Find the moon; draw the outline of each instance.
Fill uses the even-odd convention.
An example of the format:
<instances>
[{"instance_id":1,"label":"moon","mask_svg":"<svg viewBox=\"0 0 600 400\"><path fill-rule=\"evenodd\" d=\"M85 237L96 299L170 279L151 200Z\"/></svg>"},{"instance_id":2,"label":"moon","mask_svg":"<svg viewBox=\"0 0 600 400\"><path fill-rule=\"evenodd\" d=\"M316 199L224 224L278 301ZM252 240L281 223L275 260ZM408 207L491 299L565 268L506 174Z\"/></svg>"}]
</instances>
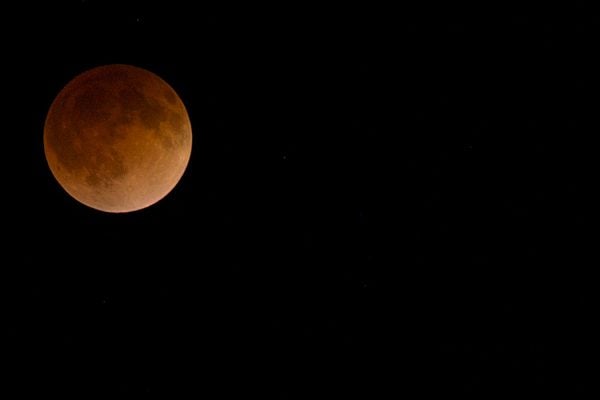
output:
<instances>
[{"instance_id":1,"label":"moon","mask_svg":"<svg viewBox=\"0 0 600 400\"><path fill-rule=\"evenodd\" d=\"M186 108L174 89L157 75L144 69L128 65L115 64L93 68L77 76L62 89L50 106L44 126L44 151L50 170L63 189L76 200L94 209L114 213L122 213L140 210L156 203L172 191L182 177L191 156L192 136L191 124Z\"/></svg>"}]
</instances>

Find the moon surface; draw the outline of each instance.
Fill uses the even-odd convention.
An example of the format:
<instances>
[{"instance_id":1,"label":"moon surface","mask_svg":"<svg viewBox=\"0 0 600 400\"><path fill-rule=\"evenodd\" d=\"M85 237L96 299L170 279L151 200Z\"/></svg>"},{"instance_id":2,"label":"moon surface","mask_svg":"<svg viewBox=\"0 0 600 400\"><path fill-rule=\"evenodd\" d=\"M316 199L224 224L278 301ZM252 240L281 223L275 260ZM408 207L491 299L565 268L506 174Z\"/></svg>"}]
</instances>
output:
<instances>
[{"instance_id":1,"label":"moon surface","mask_svg":"<svg viewBox=\"0 0 600 400\"><path fill-rule=\"evenodd\" d=\"M192 144L191 124L184 104L171 86L152 72L133 66L116 64L98 67L87 71L76 77L65 86L53 102L49 110L44 127L44 149L49 168L61 186L75 199L88 206L101 211L117 213L129 212L145 208L158 202L174 188L182 176L190 159Z\"/></svg>"}]
</instances>

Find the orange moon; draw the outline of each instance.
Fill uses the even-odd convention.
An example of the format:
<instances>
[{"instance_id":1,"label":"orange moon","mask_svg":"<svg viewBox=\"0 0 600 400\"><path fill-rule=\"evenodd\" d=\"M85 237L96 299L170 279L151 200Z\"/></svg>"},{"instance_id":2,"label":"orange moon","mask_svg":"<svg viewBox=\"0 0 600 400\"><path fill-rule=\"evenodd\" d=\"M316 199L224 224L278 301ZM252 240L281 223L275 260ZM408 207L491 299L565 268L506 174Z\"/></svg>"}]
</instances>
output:
<instances>
[{"instance_id":1,"label":"orange moon","mask_svg":"<svg viewBox=\"0 0 600 400\"><path fill-rule=\"evenodd\" d=\"M76 77L65 86L53 102L49 110L44 127L44 145L45 155L51 172L67 193L80 202L95 209L107 212L122 213L143 209L158 202L174 188L182 176L190 159L192 143L191 124L185 106L173 88L154 73L130 65L106 65L89 70Z\"/></svg>"}]
</instances>

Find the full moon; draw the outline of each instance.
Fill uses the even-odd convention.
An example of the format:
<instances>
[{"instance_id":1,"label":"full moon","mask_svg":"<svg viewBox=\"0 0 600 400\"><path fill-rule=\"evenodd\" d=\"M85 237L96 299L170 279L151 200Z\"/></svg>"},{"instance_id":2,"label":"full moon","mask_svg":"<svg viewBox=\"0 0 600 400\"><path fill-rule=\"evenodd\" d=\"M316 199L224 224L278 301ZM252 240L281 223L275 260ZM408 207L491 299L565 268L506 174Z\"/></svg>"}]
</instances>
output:
<instances>
[{"instance_id":1,"label":"full moon","mask_svg":"<svg viewBox=\"0 0 600 400\"><path fill-rule=\"evenodd\" d=\"M144 69L127 65L107 65L91 69L77 76L66 85L51 104L44 126L44 145L45 155L51 172L65 191L78 201L92 208L106 212L123 213L142 209L154 204L171 192L181 178L190 159L192 143L191 125L185 106L173 88L158 76Z\"/></svg>"}]
</instances>

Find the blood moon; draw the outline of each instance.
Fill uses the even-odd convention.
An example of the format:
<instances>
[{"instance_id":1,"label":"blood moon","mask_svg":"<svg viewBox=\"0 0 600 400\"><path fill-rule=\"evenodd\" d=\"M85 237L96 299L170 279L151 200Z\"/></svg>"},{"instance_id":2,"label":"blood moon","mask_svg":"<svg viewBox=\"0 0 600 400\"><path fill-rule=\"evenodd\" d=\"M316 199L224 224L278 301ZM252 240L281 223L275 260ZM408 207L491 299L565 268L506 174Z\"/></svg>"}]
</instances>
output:
<instances>
[{"instance_id":1,"label":"blood moon","mask_svg":"<svg viewBox=\"0 0 600 400\"><path fill-rule=\"evenodd\" d=\"M107 212L121 213L142 209L158 202L174 188L182 176L190 159L192 143L191 124L185 106L173 88L158 76L146 70L133 66L116 64L98 67L87 71L76 77L65 86L53 102L49 110L44 127L44 148L47 161L51 171L59 183L73 198L90 207Z\"/></svg>"}]
</instances>

